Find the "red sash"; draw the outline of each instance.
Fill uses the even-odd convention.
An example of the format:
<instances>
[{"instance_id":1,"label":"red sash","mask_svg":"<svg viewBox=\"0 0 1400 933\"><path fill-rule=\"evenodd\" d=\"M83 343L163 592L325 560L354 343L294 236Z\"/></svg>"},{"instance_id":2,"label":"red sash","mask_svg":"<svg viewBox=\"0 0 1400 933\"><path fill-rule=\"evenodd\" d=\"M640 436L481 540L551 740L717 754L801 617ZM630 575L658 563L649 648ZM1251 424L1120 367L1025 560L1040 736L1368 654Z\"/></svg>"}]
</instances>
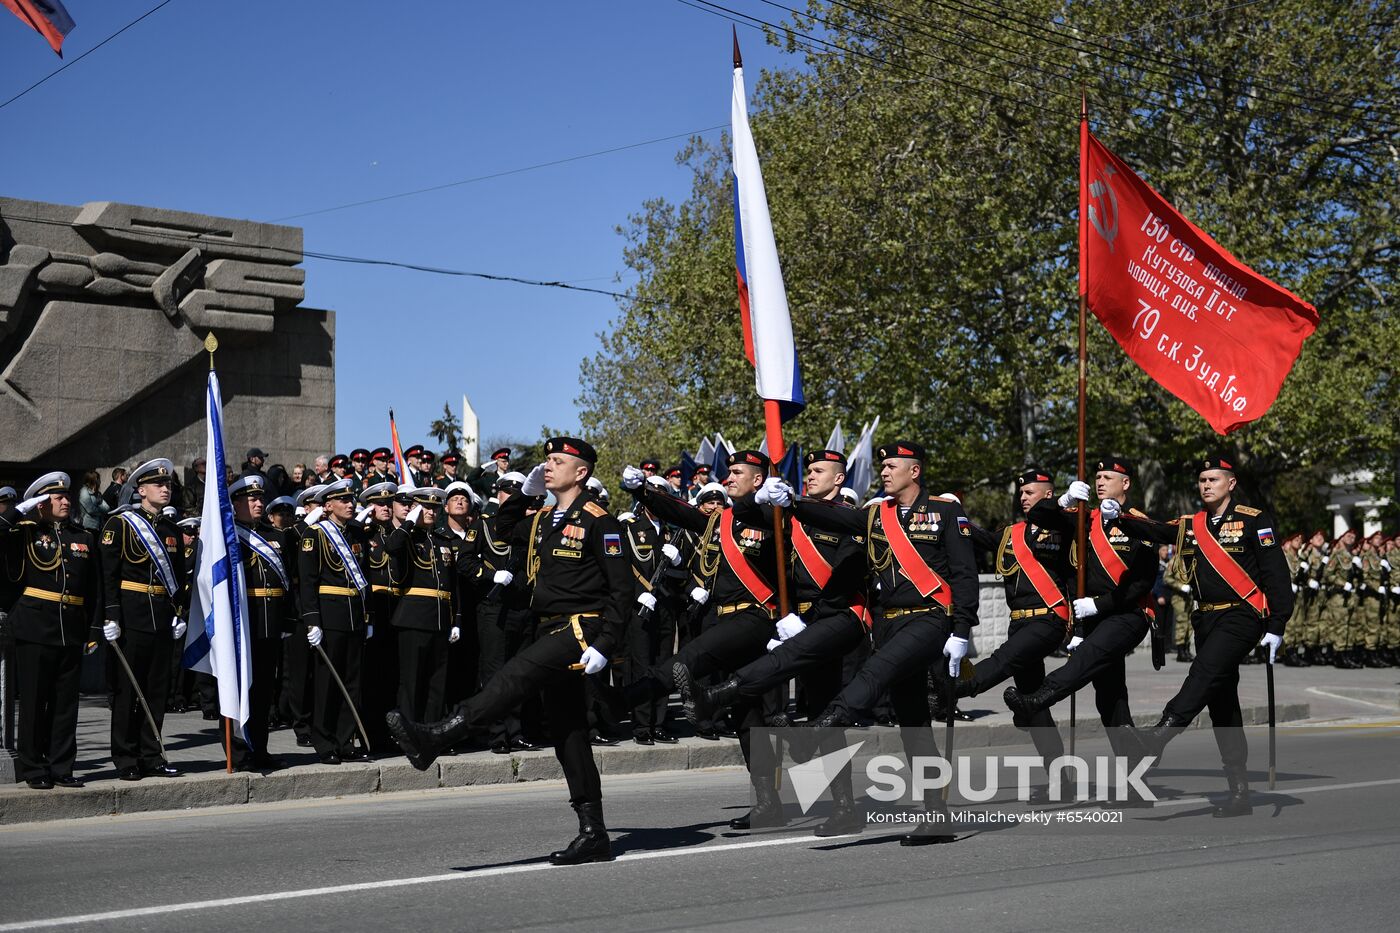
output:
<instances>
[{"instance_id":1,"label":"red sash","mask_svg":"<svg viewBox=\"0 0 1400 933\"><path fill-rule=\"evenodd\" d=\"M825 589L833 573L833 569L820 552L798 520L791 520L791 534L795 552L809 574L820 589ZM865 594L861 592L852 596L850 608L868 629L872 623L872 617L866 602Z\"/></svg>"},{"instance_id":2,"label":"red sash","mask_svg":"<svg viewBox=\"0 0 1400 933\"><path fill-rule=\"evenodd\" d=\"M1128 569L1127 565L1112 547L1104 530L1100 510L1095 509L1090 512L1088 519L1090 526L1089 538L1095 555L1115 585L1119 583ZM1139 601L1139 606L1149 619L1155 620L1155 608L1150 592Z\"/></svg>"},{"instance_id":3,"label":"red sash","mask_svg":"<svg viewBox=\"0 0 1400 933\"><path fill-rule=\"evenodd\" d=\"M901 571L925 598L931 597L946 610L950 610L952 605L951 593L943 579L931 569L918 553L899 520L897 508L892 499L885 499L880 506L881 523Z\"/></svg>"},{"instance_id":4,"label":"red sash","mask_svg":"<svg viewBox=\"0 0 1400 933\"><path fill-rule=\"evenodd\" d=\"M768 605L774 594L773 589L762 579L749 562L734 537L733 525L734 521L732 509L725 509L722 514L720 525L720 539L722 552L731 569L757 602Z\"/></svg>"},{"instance_id":5,"label":"red sash","mask_svg":"<svg viewBox=\"0 0 1400 933\"><path fill-rule=\"evenodd\" d=\"M1249 605L1262 617L1268 616L1268 605L1266 596L1238 563L1221 546L1209 531L1205 511L1194 513L1191 519L1191 526L1196 540L1198 552L1224 581Z\"/></svg>"},{"instance_id":6,"label":"red sash","mask_svg":"<svg viewBox=\"0 0 1400 933\"><path fill-rule=\"evenodd\" d=\"M1013 529L1010 538L1013 553L1022 572L1044 602L1051 609L1063 620L1068 622L1070 618L1069 606L1064 596L1049 573L1037 558L1030 543L1026 539L1029 532L1029 523L1021 522L1018 529Z\"/></svg>"}]
</instances>

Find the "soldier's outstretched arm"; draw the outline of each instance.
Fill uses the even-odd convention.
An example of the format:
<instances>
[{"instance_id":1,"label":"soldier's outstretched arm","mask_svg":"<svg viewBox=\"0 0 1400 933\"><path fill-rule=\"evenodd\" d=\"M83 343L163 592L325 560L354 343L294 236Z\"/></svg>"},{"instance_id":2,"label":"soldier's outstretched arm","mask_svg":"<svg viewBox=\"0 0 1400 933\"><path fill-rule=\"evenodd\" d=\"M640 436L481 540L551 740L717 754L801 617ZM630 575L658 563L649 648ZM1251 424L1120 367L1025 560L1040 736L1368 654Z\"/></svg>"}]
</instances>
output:
<instances>
[{"instance_id":1,"label":"soldier's outstretched arm","mask_svg":"<svg viewBox=\"0 0 1400 933\"><path fill-rule=\"evenodd\" d=\"M864 535L870 515L865 509L855 509L827 500L804 498L795 499L791 510L796 518L804 524L830 532L846 535Z\"/></svg>"},{"instance_id":2,"label":"soldier's outstretched arm","mask_svg":"<svg viewBox=\"0 0 1400 933\"><path fill-rule=\"evenodd\" d=\"M1114 523L1126 536L1141 541L1158 544L1174 544L1178 539L1180 519L1174 519L1168 522L1160 522L1140 513L1125 510Z\"/></svg>"},{"instance_id":3,"label":"soldier's outstretched arm","mask_svg":"<svg viewBox=\"0 0 1400 933\"><path fill-rule=\"evenodd\" d=\"M648 488L646 483L634 491L637 499L662 521L698 533L703 533L709 525L709 518L698 509L681 500Z\"/></svg>"}]
</instances>

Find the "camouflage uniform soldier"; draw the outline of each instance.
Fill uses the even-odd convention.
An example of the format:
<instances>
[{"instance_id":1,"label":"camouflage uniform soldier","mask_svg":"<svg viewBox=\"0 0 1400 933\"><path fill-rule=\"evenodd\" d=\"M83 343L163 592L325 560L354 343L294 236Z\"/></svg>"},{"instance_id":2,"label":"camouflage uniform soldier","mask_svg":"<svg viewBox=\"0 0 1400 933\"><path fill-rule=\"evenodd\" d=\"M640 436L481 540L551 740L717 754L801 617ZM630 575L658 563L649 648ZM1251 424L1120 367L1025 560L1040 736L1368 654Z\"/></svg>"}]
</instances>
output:
<instances>
[{"instance_id":1,"label":"camouflage uniform soldier","mask_svg":"<svg viewBox=\"0 0 1400 933\"><path fill-rule=\"evenodd\" d=\"M1367 538L1360 551L1361 565L1354 620L1358 629L1358 638L1364 649L1363 662L1366 667L1374 668L1385 667L1387 663L1380 657L1383 598L1386 585L1382 563L1383 556L1380 549L1384 546L1384 537L1379 531Z\"/></svg>"},{"instance_id":2,"label":"camouflage uniform soldier","mask_svg":"<svg viewBox=\"0 0 1400 933\"><path fill-rule=\"evenodd\" d=\"M1339 668L1354 669L1361 666L1352 649L1354 633L1352 624L1353 594L1355 587L1353 580L1353 556L1351 549L1356 539L1356 532L1348 529L1334 544L1323 572L1322 591L1324 602L1321 615L1321 641L1331 647L1332 663Z\"/></svg>"},{"instance_id":3,"label":"camouflage uniform soldier","mask_svg":"<svg viewBox=\"0 0 1400 933\"><path fill-rule=\"evenodd\" d=\"M1393 571L1393 564L1400 559L1400 534L1386 542L1382 563L1383 579L1387 590L1383 603L1384 608L1382 654L1387 663L1393 666L1400 666L1400 576Z\"/></svg>"},{"instance_id":4,"label":"camouflage uniform soldier","mask_svg":"<svg viewBox=\"0 0 1400 933\"><path fill-rule=\"evenodd\" d=\"M1323 662L1320 640L1320 615L1324 600L1322 581L1328 554L1326 535L1319 529L1314 531L1308 540L1299 551L1298 579L1300 606L1294 615L1300 615L1299 622L1301 631L1297 639L1301 650L1295 657L1298 664L1306 666Z\"/></svg>"}]
</instances>

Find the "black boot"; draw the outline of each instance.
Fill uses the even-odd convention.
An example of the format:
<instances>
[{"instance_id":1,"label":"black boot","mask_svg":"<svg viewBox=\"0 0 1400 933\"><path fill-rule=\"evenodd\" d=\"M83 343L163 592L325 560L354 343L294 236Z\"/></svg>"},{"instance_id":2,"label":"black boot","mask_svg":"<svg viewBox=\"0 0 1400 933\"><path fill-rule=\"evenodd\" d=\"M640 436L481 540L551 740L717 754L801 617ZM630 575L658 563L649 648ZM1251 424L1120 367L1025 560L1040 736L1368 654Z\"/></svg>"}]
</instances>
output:
<instances>
[{"instance_id":1,"label":"black boot","mask_svg":"<svg viewBox=\"0 0 1400 933\"><path fill-rule=\"evenodd\" d=\"M1136 751L1142 756L1152 756L1156 758L1155 765L1160 765L1165 747L1169 741L1189 726L1190 722L1169 712L1164 712L1158 723L1149 730L1141 730L1124 727L1122 734L1125 738L1134 742L1137 747Z\"/></svg>"},{"instance_id":2,"label":"black boot","mask_svg":"<svg viewBox=\"0 0 1400 933\"><path fill-rule=\"evenodd\" d=\"M1383 668L1389 665L1382 656L1379 649L1370 649L1366 651L1364 659L1364 666L1368 668Z\"/></svg>"},{"instance_id":3,"label":"black boot","mask_svg":"<svg viewBox=\"0 0 1400 933\"><path fill-rule=\"evenodd\" d=\"M939 797L935 797L932 806L926 800L924 807L926 813L939 818L920 821L915 830L900 837L900 845L905 847L944 844L956 841L946 803Z\"/></svg>"},{"instance_id":4,"label":"black boot","mask_svg":"<svg viewBox=\"0 0 1400 933\"><path fill-rule=\"evenodd\" d=\"M850 726L854 723L845 709L835 706L829 706L819 715L806 724L811 728L841 728Z\"/></svg>"},{"instance_id":5,"label":"black boot","mask_svg":"<svg viewBox=\"0 0 1400 933\"><path fill-rule=\"evenodd\" d=\"M430 724L414 723L398 710L389 711L385 716L390 734L403 751L411 764L420 771L428 769L443 750L468 737L471 731L464 713L465 704L459 704L449 717Z\"/></svg>"},{"instance_id":6,"label":"black boot","mask_svg":"<svg viewBox=\"0 0 1400 933\"><path fill-rule=\"evenodd\" d=\"M548 856L553 865L570 865L613 860L610 842L603 820L601 802L586 802L573 805L578 815L579 834L565 849L553 852Z\"/></svg>"},{"instance_id":7,"label":"black boot","mask_svg":"<svg viewBox=\"0 0 1400 933\"><path fill-rule=\"evenodd\" d=\"M731 677L715 687L703 687L693 692L693 701L690 707L686 707L687 718L693 723L712 720L718 712L739 698L741 683L738 677ZM767 724L772 727L780 727L776 724L771 722Z\"/></svg>"},{"instance_id":8,"label":"black boot","mask_svg":"<svg viewBox=\"0 0 1400 933\"><path fill-rule=\"evenodd\" d=\"M865 813L856 804L852 787L848 775L842 773L830 786L833 804L830 816L814 830L814 835L820 837L831 837L861 833L865 825Z\"/></svg>"},{"instance_id":9,"label":"black boot","mask_svg":"<svg viewBox=\"0 0 1400 933\"><path fill-rule=\"evenodd\" d=\"M1194 660L1188 646L1184 644L1178 647L1176 658L1176 662L1189 663Z\"/></svg>"},{"instance_id":10,"label":"black boot","mask_svg":"<svg viewBox=\"0 0 1400 933\"><path fill-rule=\"evenodd\" d=\"M729 821L730 828L737 830L749 830L755 820L768 827L783 825L785 821L782 814L783 809L775 785L769 780L754 782L756 802L754 807L743 815Z\"/></svg>"},{"instance_id":11,"label":"black boot","mask_svg":"<svg viewBox=\"0 0 1400 933\"><path fill-rule=\"evenodd\" d=\"M1054 691L1050 686L1044 685L1029 693L1021 693L1014 685L1006 688L1003 695L1004 701L1012 713L1019 713L1024 717L1028 717L1052 705Z\"/></svg>"},{"instance_id":12,"label":"black boot","mask_svg":"<svg viewBox=\"0 0 1400 933\"><path fill-rule=\"evenodd\" d=\"M1252 806L1245 768L1227 767L1226 774L1229 790L1229 795L1226 801L1213 809L1212 816L1219 818L1229 818L1252 814Z\"/></svg>"},{"instance_id":13,"label":"black boot","mask_svg":"<svg viewBox=\"0 0 1400 933\"><path fill-rule=\"evenodd\" d=\"M681 701L683 714L693 727L701 721L696 711L696 697L697 689L692 675L687 665L680 662L674 662L671 668L673 683Z\"/></svg>"}]
</instances>

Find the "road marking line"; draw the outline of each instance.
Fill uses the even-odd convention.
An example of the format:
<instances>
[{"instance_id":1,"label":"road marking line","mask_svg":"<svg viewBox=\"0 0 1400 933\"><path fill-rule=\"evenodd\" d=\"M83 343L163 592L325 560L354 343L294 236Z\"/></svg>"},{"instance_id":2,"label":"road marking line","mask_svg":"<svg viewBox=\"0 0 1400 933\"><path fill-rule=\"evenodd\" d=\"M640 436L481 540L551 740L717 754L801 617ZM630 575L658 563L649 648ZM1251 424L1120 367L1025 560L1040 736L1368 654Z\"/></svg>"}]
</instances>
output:
<instances>
[{"instance_id":1,"label":"road marking line","mask_svg":"<svg viewBox=\"0 0 1400 933\"><path fill-rule=\"evenodd\" d=\"M1271 791L1266 789L1259 791L1251 790L1252 796L1257 799L1260 795L1295 795L1305 793L1316 793L1395 785L1400 784L1400 778L1370 781L1289 789L1278 787ZM1209 798L1202 796L1180 798L1158 799L1154 805L1153 809L1194 804L1209 803Z\"/></svg>"},{"instance_id":2,"label":"road marking line","mask_svg":"<svg viewBox=\"0 0 1400 933\"><path fill-rule=\"evenodd\" d=\"M562 867L542 862L404 878L242 896L16 922L0 924L0 932L33 930L88 923L99 923L159 915L231 907L252 904L473 879L548 870ZM805 834L714 845L623 854L613 861L618 863L798 844L827 844L828 840Z\"/></svg>"},{"instance_id":3,"label":"road marking line","mask_svg":"<svg viewBox=\"0 0 1400 933\"><path fill-rule=\"evenodd\" d=\"M1306 688L1306 692L1320 696L1392 711L1396 709L1396 703L1380 703L1328 691L1316 686Z\"/></svg>"}]
</instances>

